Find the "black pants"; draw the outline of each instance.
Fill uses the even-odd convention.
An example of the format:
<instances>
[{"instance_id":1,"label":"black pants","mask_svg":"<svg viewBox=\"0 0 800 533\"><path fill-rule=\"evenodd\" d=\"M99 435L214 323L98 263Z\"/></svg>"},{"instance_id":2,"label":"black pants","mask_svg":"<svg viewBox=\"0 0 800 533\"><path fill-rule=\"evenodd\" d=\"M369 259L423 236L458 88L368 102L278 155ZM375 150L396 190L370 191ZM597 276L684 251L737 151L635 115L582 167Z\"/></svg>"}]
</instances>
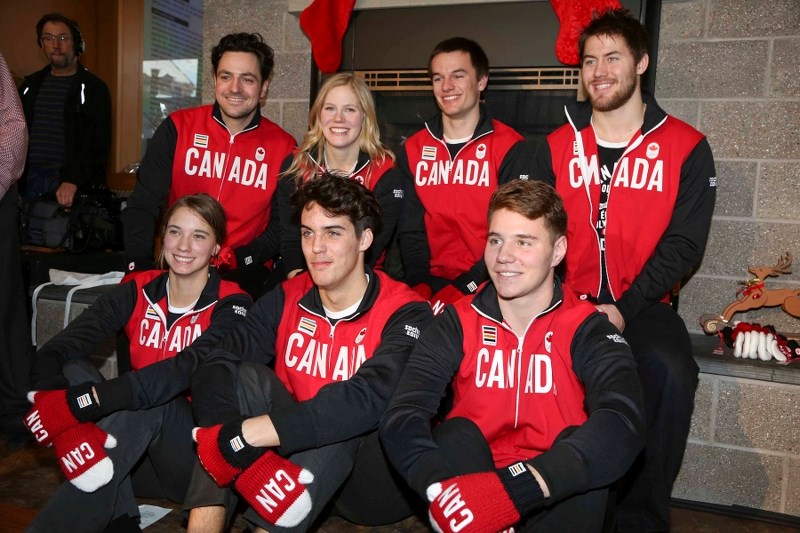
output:
<instances>
[{"instance_id":1,"label":"black pants","mask_svg":"<svg viewBox=\"0 0 800 533\"><path fill-rule=\"evenodd\" d=\"M621 532L669 531L670 495L682 462L691 422L699 370L692 355L691 342L684 323L672 308L664 304L656 304L641 313L627 325L623 333L630 346L637 363L644 394L647 435L645 449L618 488L616 527Z\"/></svg>"},{"instance_id":2,"label":"black pants","mask_svg":"<svg viewBox=\"0 0 800 533\"><path fill-rule=\"evenodd\" d=\"M26 293L21 269L18 220L17 187L12 185L0 201L0 429L9 433L18 429L23 430L22 417L31 406L25 397L30 388L29 377L33 351L30 333L30 322L27 310Z\"/></svg>"},{"instance_id":3,"label":"black pants","mask_svg":"<svg viewBox=\"0 0 800 533\"><path fill-rule=\"evenodd\" d=\"M515 532L526 532L530 531L559 533L568 532L601 532L607 503L608 490L604 488L590 491L577 495L543 508L539 512L524 518L522 522L514 526ZM452 471L457 472L461 475L489 471L495 468L490 449L479 429L472 421L464 418L454 418L446 421L433 430L433 437L442 450Z\"/></svg>"},{"instance_id":4,"label":"black pants","mask_svg":"<svg viewBox=\"0 0 800 533\"><path fill-rule=\"evenodd\" d=\"M186 398L181 396L163 404L149 409L118 411L98 421L96 425L117 438L117 447L105 450L115 466L111 482L91 493L83 492L67 481L62 484L25 530L32 533L62 531L74 533L103 531L111 521L124 516L139 517L136 497L167 498L177 503L182 502L190 480L195 457L191 432L194 425L190 406ZM72 385L88 382L97 382L104 379L87 359L79 359L64 365L64 374Z\"/></svg>"},{"instance_id":5,"label":"black pants","mask_svg":"<svg viewBox=\"0 0 800 533\"><path fill-rule=\"evenodd\" d=\"M389 465L378 440L376 431L349 440L302 451L287 457L294 463L310 471L316 477L307 487L313 503L309 517L296 527L285 528L269 525L250 508L243 515L249 522L272 532L306 531L331 501L337 513L349 521L365 525L378 525L396 522L412 514L412 501L415 497ZM222 362L203 366L193 375L192 390L203 391L203 395L194 395L193 406L198 423L203 426L265 414L288 405L296 403L274 372L266 366L246 363ZM185 503L187 509L211 505L224 505L229 512L228 520L237 500L230 489L220 489L200 467L196 466ZM233 409L233 404L214 392L219 387L232 385L236 388L238 405Z\"/></svg>"}]
</instances>

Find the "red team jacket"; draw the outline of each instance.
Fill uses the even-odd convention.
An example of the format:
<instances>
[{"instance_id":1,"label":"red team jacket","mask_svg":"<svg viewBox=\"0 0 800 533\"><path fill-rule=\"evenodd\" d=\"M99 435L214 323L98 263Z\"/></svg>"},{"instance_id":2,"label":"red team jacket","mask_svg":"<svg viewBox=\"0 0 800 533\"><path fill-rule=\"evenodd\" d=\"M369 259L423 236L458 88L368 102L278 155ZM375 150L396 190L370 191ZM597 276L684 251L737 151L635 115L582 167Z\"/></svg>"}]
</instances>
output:
<instances>
[{"instance_id":1,"label":"red team jacket","mask_svg":"<svg viewBox=\"0 0 800 533\"><path fill-rule=\"evenodd\" d=\"M210 325L212 314L218 301L235 294L245 294L235 282L220 281L218 299L207 302L198 302L200 306L182 315L168 329L166 317L168 312L166 288L165 282L149 283L165 273L161 271L145 271L130 280L136 284L137 290L142 297L137 298L133 311L124 329L130 341L130 359L132 370L138 370L159 361L173 357L197 339Z\"/></svg>"},{"instance_id":2,"label":"red team jacket","mask_svg":"<svg viewBox=\"0 0 800 533\"><path fill-rule=\"evenodd\" d=\"M666 116L662 123L648 133L634 138L615 167L611 180L612 185L608 197L606 239L606 259L611 293L616 300L628 289L654 251L672 218L679 189L682 166L689 154L704 137L701 133L674 117ZM568 123L548 137L556 176L564 176L555 184L569 214L568 227L569 248L566 259L567 270L566 277L573 289L582 294L598 295L601 281L599 241L594 226L597 216L592 207L598 204L600 192L599 164L594 130L590 126L577 133ZM575 147L569 150L563 149L565 145Z\"/></svg>"},{"instance_id":3,"label":"red team jacket","mask_svg":"<svg viewBox=\"0 0 800 533\"><path fill-rule=\"evenodd\" d=\"M430 252L430 271L432 275L452 280L472 268L475 263L482 258L487 234L486 216L490 198L500 183L500 167L511 148L524 139L519 133L497 120L480 123L473 136L451 161L447 145L442 136L431 131L429 125L406 140L404 147L409 173L413 176L416 193L424 209L424 220Z\"/></svg>"},{"instance_id":4,"label":"red team jacket","mask_svg":"<svg viewBox=\"0 0 800 533\"><path fill-rule=\"evenodd\" d=\"M309 274L304 273L282 284L285 295L280 329L277 333L275 367L275 372L296 400L303 401L314 397L321 388L330 383L346 381L357 372L360 366L373 355L380 344L385 326L399 308L413 301L422 301L419 297L405 285L393 280L383 272L374 271L373 275L377 276L382 289L380 295L368 311L348 319L339 320L333 327L320 310L304 306L299 302L315 287Z\"/></svg>"},{"instance_id":5,"label":"red team jacket","mask_svg":"<svg viewBox=\"0 0 800 533\"><path fill-rule=\"evenodd\" d=\"M497 468L519 460L529 459L549 450L558 435L565 427L581 425L587 418L584 406L584 388L573 371L571 345L577 329L596 308L567 291L560 303L544 312L533 321L523 338L519 338L509 327L475 310L472 298L464 298L453 304L463 330L463 358L459 369L453 379L454 402L446 418L463 417L476 423L489 444Z\"/></svg>"},{"instance_id":6,"label":"red team jacket","mask_svg":"<svg viewBox=\"0 0 800 533\"><path fill-rule=\"evenodd\" d=\"M169 198L170 205L183 195L205 192L218 200L225 207L228 232L227 245L234 248L247 244L264 231L270 218L271 202L276 188L281 162L295 145L294 139L279 126L262 116L257 123L232 136L225 126L212 116L212 105L174 111L170 116L177 131L177 137Z\"/></svg>"}]
</instances>

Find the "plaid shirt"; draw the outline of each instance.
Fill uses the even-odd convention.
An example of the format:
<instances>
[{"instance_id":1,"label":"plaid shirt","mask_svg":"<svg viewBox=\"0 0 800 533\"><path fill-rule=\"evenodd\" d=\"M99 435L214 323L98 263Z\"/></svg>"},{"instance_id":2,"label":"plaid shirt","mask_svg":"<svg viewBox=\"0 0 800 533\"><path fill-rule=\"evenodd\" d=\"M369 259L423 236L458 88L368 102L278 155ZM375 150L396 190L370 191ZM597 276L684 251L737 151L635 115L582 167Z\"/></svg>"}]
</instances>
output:
<instances>
[{"instance_id":1,"label":"plaid shirt","mask_svg":"<svg viewBox=\"0 0 800 533\"><path fill-rule=\"evenodd\" d=\"M0 198L2 198L8 190L21 175L23 171L26 159L28 138L25 118L15 83L3 55L0 53Z\"/></svg>"}]
</instances>

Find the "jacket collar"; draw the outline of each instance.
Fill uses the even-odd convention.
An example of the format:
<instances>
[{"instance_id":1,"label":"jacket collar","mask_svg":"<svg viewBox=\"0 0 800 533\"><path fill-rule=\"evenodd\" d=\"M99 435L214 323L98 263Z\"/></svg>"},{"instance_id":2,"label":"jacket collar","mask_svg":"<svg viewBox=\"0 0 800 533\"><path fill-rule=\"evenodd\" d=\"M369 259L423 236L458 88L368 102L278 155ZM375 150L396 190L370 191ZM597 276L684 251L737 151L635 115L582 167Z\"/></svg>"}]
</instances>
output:
<instances>
[{"instance_id":1,"label":"jacket collar","mask_svg":"<svg viewBox=\"0 0 800 533\"><path fill-rule=\"evenodd\" d=\"M369 267L365 265L365 271L369 278L368 286L357 310L352 316L355 317L365 313L374 305L380 292L380 281L376 273ZM298 302L301 307L313 313L323 317L326 316L317 285L316 287L311 280L312 287ZM310 279L310 274L306 274Z\"/></svg>"},{"instance_id":2,"label":"jacket collar","mask_svg":"<svg viewBox=\"0 0 800 533\"><path fill-rule=\"evenodd\" d=\"M315 165L319 173L325 168L324 162L320 153L320 148L318 144L313 150L309 152L309 157ZM371 162L368 154L360 150L359 152L356 166L351 175L357 174L363 170Z\"/></svg>"},{"instance_id":3,"label":"jacket collar","mask_svg":"<svg viewBox=\"0 0 800 533\"><path fill-rule=\"evenodd\" d=\"M195 306L196 309L202 309L218 300L221 279L216 269L209 267L209 278ZM144 286L143 290L149 300L154 303L159 302L167 297L167 284L168 272L165 272L153 279Z\"/></svg>"},{"instance_id":4,"label":"jacket collar","mask_svg":"<svg viewBox=\"0 0 800 533\"><path fill-rule=\"evenodd\" d=\"M221 111L219 106L217 102L215 101L212 107L212 117L224 128L229 131L222 117ZM258 109L252 118L249 124L243 129L238 133L242 133L258 127L261 119L261 115Z\"/></svg>"},{"instance_id":5,"label":"jacket collar","mask_svg":"<svg viewBox=\"0 0 800 533\"><path fill-rule=\"evenodd\" d=\"M472 301L472 307L481 314L498 323L503 323L503 317L499 305L496 289L491 282L487 282L475 295ZM555 275L554 280L554 290L550 305L543 311L539 315L547 314L558 306L563 301L563 290L561 282L559 278Z\"/></svg>"},{"instance_id":6,"label":"jacket collar","mask_svg":"<svg viewBox=\"0 0 800 533\"><path fill-rule=\"evenodd\" d=\"M642 133L646 135L659 126L668 115L658 104L651 93L645 89L642 89L642 97L646 107L642 129ZM581 131L590 126L592 115L592 108L590 102L588 100L571 102L565 106L565 114L576 130Z\"/></svg>"},{"instance_id":7,"label":"jacket collar","mask_svg":"<svg viewBox=\"0 0 800 533\"><path fill-rule=\"evenodd\" d=\"M479 104L480 113L480 117L475 130L471 139L475 139L493 131L492 117L485 105ZM430 120L425 123L425 125L431 135L439 141L443 141L443 126L442 113L440 112Z\"/></svg>"}]
</instances>

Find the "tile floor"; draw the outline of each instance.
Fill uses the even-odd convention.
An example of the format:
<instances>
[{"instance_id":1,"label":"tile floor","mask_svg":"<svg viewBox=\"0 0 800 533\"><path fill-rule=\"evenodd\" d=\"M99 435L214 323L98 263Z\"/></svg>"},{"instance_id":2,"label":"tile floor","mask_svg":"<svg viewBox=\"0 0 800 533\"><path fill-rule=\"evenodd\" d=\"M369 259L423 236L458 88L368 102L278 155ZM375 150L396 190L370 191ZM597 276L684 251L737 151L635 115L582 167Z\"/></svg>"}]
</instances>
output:
<instances>
[{"instance_id":1,"label":"tile floor","mask_svg":"<svg viewBox=\"0 0 800 533\"><path fill-rule=\"evenodd\" d=\"M45 503L62 479L58 470L52 451L31 444L20 448L9 449L0 438L0 533L21 533L40 507ZM786 533L800 530L796 528L678 508L672 508L673 533ZM339 518L328 518L315 528L315 533L413 533L429 531L427 524L419 518L412 517L398 523L379 527L367 527L354 525ZM168 533L186 530L180 511L174 510L164 518L144 530L148 533ZM244 521L238 517L228 533L242 533L247 531ZM139 503L148 503L164 507L177 507L164 500L143 500Z\"/></svg>"}]
</instances>

